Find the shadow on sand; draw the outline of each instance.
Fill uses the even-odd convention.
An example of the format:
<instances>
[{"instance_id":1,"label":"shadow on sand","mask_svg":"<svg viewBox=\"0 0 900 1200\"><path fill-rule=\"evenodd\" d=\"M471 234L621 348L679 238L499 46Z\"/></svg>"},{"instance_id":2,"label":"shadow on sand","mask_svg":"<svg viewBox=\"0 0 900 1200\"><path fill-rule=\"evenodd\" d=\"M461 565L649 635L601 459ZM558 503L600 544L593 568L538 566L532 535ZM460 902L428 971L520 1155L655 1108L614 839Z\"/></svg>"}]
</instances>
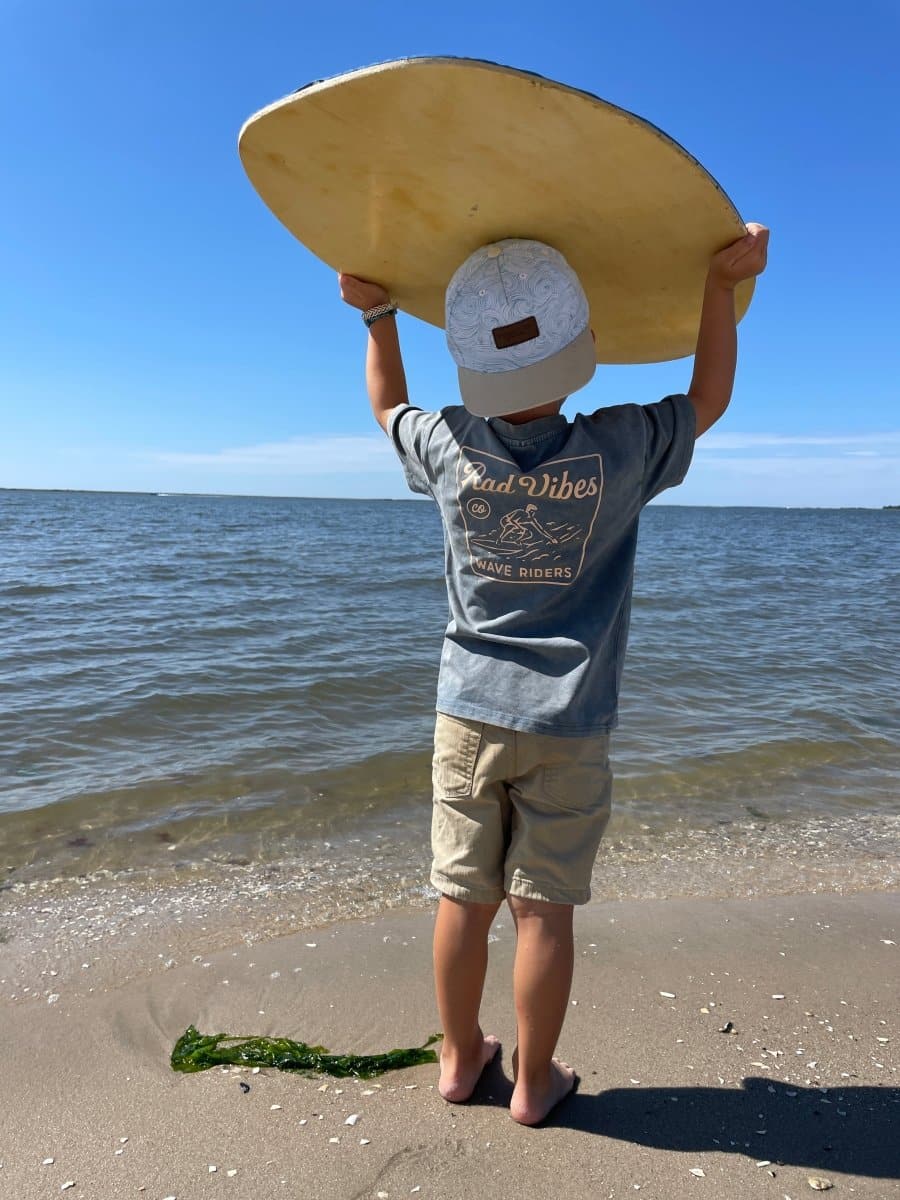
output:
<instances>
[{"instance_id":1,"label":"shadow on sand","mask_svg":"<svg viewBox=\"0 0 900 1200\"><path fill-rule=\"evenodd\" d=\"M704 1151L743 1154L757 1161L768 1159L774 1165L792 1165L883 1179L900 1179L900 1088L850 1085L837 1088L804 1088L765 1078L747 1077L740 1088L689 1087L612 1089L590 1096L582 1091L590 1082L590 1076L576 1093L562 1102L541 1127L568 1128L662 1149L699 1152ZM496 1061L484 1074L470 1104L508 1106L513 1086Z\"/></svg>"}]
</instances>

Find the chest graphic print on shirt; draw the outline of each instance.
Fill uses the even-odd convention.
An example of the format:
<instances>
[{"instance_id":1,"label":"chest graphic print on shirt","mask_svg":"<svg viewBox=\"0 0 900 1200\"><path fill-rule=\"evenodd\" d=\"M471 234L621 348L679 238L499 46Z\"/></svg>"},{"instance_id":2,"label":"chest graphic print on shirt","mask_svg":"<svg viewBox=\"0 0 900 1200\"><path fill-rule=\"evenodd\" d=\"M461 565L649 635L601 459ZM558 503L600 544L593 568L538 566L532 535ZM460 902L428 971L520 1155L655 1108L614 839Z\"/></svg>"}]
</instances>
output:
<instances>
[{"instance_id":1,"label":"chest graphic print on shirt","mask_svg":"<svg viewBox=\"0 0 900 1200\"><path fill-rule=\"evenodd\" d=\"M603 466L599 453L548 462L530 472L522 472L515 462L463 446L457 468L458 499L472 567L476 574L506 582L566 586L578 578L599 508L603 486Z\"/></svg>"}]
</instances>

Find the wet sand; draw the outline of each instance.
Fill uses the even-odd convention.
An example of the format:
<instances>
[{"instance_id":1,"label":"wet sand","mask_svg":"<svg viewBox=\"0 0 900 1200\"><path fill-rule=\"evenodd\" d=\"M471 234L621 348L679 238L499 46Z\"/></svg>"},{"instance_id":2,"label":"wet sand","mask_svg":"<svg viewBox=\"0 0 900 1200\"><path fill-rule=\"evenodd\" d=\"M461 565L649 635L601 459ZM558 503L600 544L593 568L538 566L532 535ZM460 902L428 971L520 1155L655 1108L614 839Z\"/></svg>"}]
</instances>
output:
<instances>
[{"instance_id":1,"label":"wet sand","mask_svg":"<svg viewBox=\"0 0 900 1200\"><path fill-rule=\"evenodd\" d=\"M135 928L126 951L89 943L54 966L40 947L18 937L0 947L0 1044L3 1066L0 1118L0 1195L29 1200L60 1194L109 1200L122 1196L246 1198L493 1197L760 1197L795 1200L814 1193L809 1178L830 1180L835 1194L884 1199L900 1193L900 1013L900 894L874 892L723 900L693 899L598 901L576 910L576 966L571 1005L557 1052L581 1074L581 1087L538 1130L517 1126L508 1116L515 1029L510 987L515 935L508 911L498 912L482 1012L484 1031L502 1037L503 1049L466 1105L449 1105L437 1094L437 1065L389 1073L369 1082L225 1068L181 1076L167 1064L174 1041L191 1022L204 1032L281 1035L364 1053L420 1044L439 1028L430 977L433 912L405 910L200 953L201 930L166 945Z\"/></svg>"}]
</instances>

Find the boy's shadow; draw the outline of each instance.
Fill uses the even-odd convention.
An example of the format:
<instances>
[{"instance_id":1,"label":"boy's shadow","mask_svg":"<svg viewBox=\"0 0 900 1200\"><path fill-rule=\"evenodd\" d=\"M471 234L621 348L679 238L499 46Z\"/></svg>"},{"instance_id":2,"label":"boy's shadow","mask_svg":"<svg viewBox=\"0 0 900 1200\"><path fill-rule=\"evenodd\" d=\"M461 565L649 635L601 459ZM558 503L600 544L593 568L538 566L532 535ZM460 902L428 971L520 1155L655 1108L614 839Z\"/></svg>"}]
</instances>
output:
<instances>
[{"instance_id":1,"label":"boy's shadow","mask_svg":"<svg viewBox=\"0 0 900 1200\"><path fill-rule=\"evenodd\" d=\"M793 1165L879 1178L900 1178L900 1088L857 1085L837 1088L806 1088L764 1078L747 1077L740 1088L684 1087L611 1089L594 1096L579 1091L563 1100L546 1120L546 1127L564 1127L668 1150L738 1153L777 1165ZM513 1087L496 1058L485 1071L470 1104L508 1107Z\"/></svg>"}]
</instances>

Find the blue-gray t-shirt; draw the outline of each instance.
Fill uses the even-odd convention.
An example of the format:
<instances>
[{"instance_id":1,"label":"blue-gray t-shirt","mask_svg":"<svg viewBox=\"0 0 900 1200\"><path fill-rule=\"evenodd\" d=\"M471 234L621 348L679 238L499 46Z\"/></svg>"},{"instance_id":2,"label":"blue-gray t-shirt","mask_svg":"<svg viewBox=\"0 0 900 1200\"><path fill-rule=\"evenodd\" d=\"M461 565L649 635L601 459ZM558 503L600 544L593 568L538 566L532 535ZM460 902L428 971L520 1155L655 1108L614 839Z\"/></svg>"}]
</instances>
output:
<instances>
[{"instance_id":1,"label":"blue-gray t-shirt","mask_svg":"<svg viewBox=\"0 0 900 1200\"><path fill-rule=\"evenodd\" d=\"M436 708L445 714L485 721L511 729L565 736L586 736L614 729L629 621L638 521L642 507L659 492L682 481L690 464L695 436L695 412L687 396L675 395L653 404L612 406L569 420L562 414L516 425L495 417L485 421L458 405L430 413L405 404L391 414L388 430L403 463L410 490L433 496L443 517L449 617L442 651Z\"/></svg>"}]
</instances>

